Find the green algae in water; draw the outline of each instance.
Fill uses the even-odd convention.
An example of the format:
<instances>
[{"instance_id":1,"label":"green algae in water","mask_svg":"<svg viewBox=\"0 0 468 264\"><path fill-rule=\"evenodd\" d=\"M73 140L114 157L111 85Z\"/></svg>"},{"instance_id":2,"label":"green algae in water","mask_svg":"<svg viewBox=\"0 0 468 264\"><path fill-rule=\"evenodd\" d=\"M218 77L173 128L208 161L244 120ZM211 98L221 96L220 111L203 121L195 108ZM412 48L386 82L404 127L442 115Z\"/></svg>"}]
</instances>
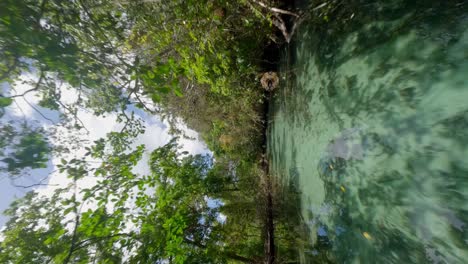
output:
<instances>
[{"instance_id":1,"label":"green algae in water","mask_svg":"<svg viewBox=\"0 0 468 264\"><path fill-rule=\"evenodd\" d=\"M295 182L301 194L301 216L309 231L304 234L308 243L301 248L298 258L305 263L327 261L341 263L465 263L468 259L468 14L467 3L454 1L418 4L407 1L388 1L384 4L349 1L349 6L344 5L335 23L317 26L317 21L313 20L303 26L291 51L293 56L285 59L285 64L294 60L287 70L295 72L295 82L289 81L277 92L271 112L272 125L269 137L269 148L272 170L285 183Z\"/></svg>"}]
</instances>

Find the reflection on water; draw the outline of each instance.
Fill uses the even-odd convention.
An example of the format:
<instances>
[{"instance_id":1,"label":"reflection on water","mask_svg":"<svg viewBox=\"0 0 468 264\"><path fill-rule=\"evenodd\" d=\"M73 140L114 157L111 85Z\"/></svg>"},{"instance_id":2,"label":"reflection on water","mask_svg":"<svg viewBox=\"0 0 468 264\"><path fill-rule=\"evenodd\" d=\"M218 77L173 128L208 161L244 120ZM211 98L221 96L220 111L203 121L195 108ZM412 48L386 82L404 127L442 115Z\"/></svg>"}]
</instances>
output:
<instances>
[{"instance_id":1,"label":"reflection on water","mask_svg":"<svg viewBox=\"0 0 468 264\"><path fill-rule=\"evenodd\" d=\"M269 147L272 170L286 183L296 182L301 194L300 208L303 221L308 228L305 234L309 244L301 248L298 258L305 263L327 261L341 263L466 263L468 259L468 6L462 1L447 1L413 4L419 1L379 1L384 3L349 1L349 6L343 4L334 22L316 27L316 21L312 21L302 29L296 44L285 59L285 73L291 77L287 84L276 94L271 113L272 124Z\"/></svg>"}]
</instances>

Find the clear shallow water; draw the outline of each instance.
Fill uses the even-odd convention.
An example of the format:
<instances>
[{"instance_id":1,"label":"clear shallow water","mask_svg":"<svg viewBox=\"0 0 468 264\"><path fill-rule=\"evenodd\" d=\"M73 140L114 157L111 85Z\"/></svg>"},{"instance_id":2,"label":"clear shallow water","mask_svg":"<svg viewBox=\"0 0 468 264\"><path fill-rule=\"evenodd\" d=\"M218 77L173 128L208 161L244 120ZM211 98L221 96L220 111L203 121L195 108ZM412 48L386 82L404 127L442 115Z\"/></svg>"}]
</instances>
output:
<instances>
[{"instance_id":1,"label":"clear shallow water","mask_svg":"<svg viewBox=\"0 0 468 264\"><path fill-rule=\"evenodd\" d=\"M386 4L365 4L362 0L360 5L349 6L340 19L347 15L346 27L334 22L317 30L312 23L303 25L295 46L291 46L284 60L283 85L275 95L270 115L271 123L268 148L271 159L271 169L282 182L299 190L301 201L299 215L309 229L304 235L308 240L300 250L299 259L305 263L327 261L341 263L468 263L468 9L466 3L453 1L442 4L412 4L405 1L380 1Z\"/></svg>"}]
</instances>

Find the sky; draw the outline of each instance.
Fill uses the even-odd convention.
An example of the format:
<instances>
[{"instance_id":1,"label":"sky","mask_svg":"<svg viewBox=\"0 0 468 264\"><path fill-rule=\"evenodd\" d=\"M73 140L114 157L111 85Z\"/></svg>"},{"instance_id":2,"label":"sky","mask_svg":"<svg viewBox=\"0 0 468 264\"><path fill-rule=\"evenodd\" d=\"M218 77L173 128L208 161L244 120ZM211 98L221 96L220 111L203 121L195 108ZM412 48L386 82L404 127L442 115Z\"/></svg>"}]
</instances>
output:
<instances>
[{"instance_id":1,"label":"sky","mask_svg":"<svg viewBox=\"0 0 468 264\"><path fill-rule=\"evenodd\" d=\"M60 157L54 156L49 160L47 168L30 170L28 174L12 181L5 173L0 175L0 211L4 211L14 199L24 196L29 191L34 190L44 195L51 195L55 189L64 187L72 182L65 175L57 171L56 166L62 158L69 159L82 156L86 152L83 146L66 157ZM158 116L149 114L130 105L127 110L128 114L134 111L134 115L142 119L146 128L145 133L138 136L133 146L144 144L146 151L142 159L135 168L135 172L142 174L149 172L147 164L149 156L152 150L165 144L173 138L169 133L169 126ZM7 122L11 120L25 120L29 123L33 123L46 129L52 128L59 120L59 112L42 108L37 105L39 98L33 93L28 93L24 98L18 97L11 106L7 107L5 115L1 118L0 122ZM82 129L77 135L79 139L93 141L103 137L110 131L119 131L123 126L116 121L116 114L98 117L87 111L80 110L78 114L88 132ZM182 147L181 151L186 151L192 154L208 154L209 151L206 146L199 138L196 132L181 125L187 136L196 140L180 138L179 143ZM18 81L13 85L18 95L25 91L32 88L30 84ZM77 97L72 90L65 89L62 94L62 99L72 101ZM86 188L92 186L94 180L91 176L79 182L81 188ZM38 79L33 75L23 74L22 79L27 80L33 80ZM9 84L3 83L0 88L4 93L10 90ZM0 227L6 223L7 219L2 213L0 217ZM48 184L47 185L28 188L18 186L29 186L38 183ZM65 130L60 133L60 140L68 136ZM34 108L40 111L45 117L38 113ZM11 95L16 94L12 90Z\"/></svg>"}]
</instances>

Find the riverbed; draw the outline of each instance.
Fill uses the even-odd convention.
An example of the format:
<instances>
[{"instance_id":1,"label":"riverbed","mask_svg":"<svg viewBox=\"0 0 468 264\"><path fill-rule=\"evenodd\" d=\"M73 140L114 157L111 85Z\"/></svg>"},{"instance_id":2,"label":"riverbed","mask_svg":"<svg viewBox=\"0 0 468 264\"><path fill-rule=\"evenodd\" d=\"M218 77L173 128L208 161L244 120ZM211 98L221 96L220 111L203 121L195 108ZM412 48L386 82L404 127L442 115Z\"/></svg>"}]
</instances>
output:
<instances>
[{"instance_id":1,"label":"riverbed","mask_svg":"<svg viewBox=\"0 0 468 264\"><path fill-rule=\"evenodd\" d=\"M422 1L431 3L392 1L351 1L327 12L311 12L311 18L301 25L293 43L285 48L281 68L281 86L273 96L269 114L268 149L271 171L280 182L296 190L300 200L300 208L293 217L299 217L306 228L304 232L305 244L298 247L298 258L303 264L319 260L338 263L466 263L468 256L468 6L462 1Z\"/></svg>"}]
</instances>

